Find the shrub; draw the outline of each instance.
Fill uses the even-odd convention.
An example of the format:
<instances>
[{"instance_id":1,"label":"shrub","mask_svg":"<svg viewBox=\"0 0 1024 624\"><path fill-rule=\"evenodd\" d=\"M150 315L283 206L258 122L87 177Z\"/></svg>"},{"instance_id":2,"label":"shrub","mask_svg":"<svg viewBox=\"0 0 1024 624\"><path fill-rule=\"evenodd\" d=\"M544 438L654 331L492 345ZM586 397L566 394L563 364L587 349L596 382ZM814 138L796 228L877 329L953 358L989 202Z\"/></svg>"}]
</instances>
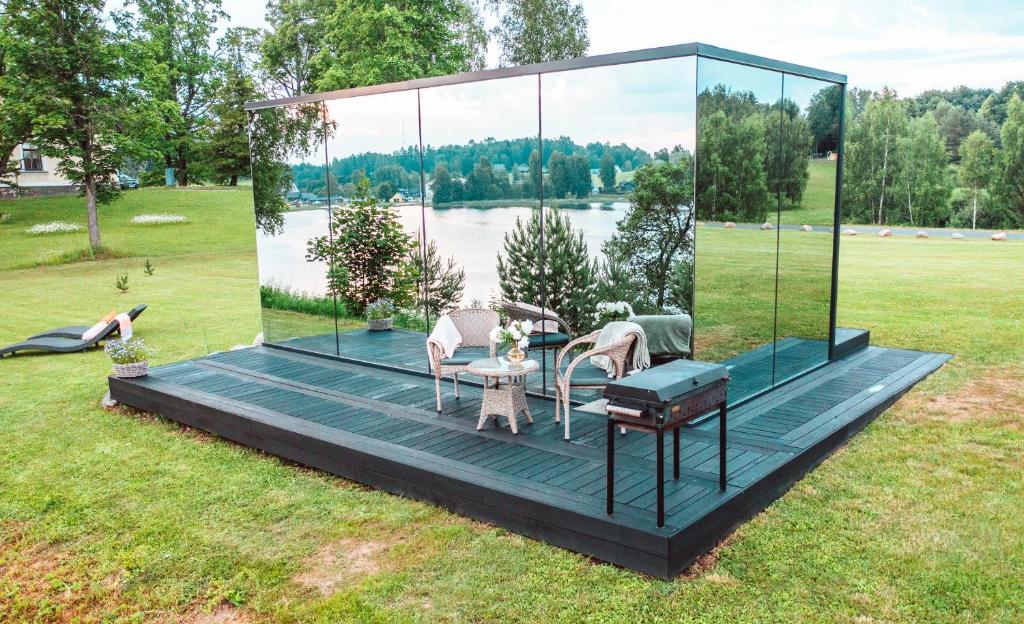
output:
<instances>
[{"instance_id":1,"label":"shrub","mask_svg":"<svg viewBox=\"0 0 1024 624\"><path fill-rule=\"evenodd\" d=\"M150 355L156 350L146 344L143 339L134 337L127 339L116 339L108 341L104 347L104 351L114 364L129 364L147 361Z\"/></svg>"},{"instance_id":2,"label":"shrub","mask_svg":"<svg viewBox=\"0 0 1024 624\"><path fill-rule=\"evenodd\" d=\"M328 296L318 297L296 292L274 285L261 285L260 290L261 307L265 309L273 309L296 312L320 316L333 317L335 313L335 303L332 297ZM338 314L343 317L345 313L343 305L339 303L338 308Z\"/></svg>"},{"instance_id":3,"label":"shrub","mask_svg":"<svg viewBox=\"0 0 1024 624\"><path fill-rule=\"evenodd\" d=\"M366 315L368 320L380 320L392 318L395 312L395 307L392 302L386 299L380 299L369 304L366 309Z\"/></svg>"}]
</instances>

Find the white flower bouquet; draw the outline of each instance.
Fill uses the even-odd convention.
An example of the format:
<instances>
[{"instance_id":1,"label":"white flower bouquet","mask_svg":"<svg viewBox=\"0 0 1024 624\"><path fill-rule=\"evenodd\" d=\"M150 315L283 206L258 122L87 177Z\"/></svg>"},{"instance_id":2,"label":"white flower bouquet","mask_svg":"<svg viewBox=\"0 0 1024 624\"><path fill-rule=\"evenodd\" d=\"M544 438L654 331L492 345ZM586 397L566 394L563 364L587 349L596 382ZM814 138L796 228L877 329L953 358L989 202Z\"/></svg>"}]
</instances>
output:
<instances>
[{"instance_id":1,"label":"white flower bouquet","mask_svg":"<svg viewBox=\"0 0 1024 624\"><path fill-rule=\"evenodd\" d=\"M595 322L599 325L603 325L613 321L623 321L634 315L634 311L629 303L624 301L618 301L616 302L601 302L597 304L594 316Z\"/></svg>"},{"instance_id":2,"label":"white flower bouquet","mask_svg":"<svg viewBox=\"0 0 1024 624\"><path fill-rule=\"evenodd\" d=\"M533 322L528 320L512 321L507 327L497 326L492 329L490 333L490 339L498 345L504 347L517 346L521 349L525 348L529 346L529 337L533 329Z\"/></svg>"}]
</instances>

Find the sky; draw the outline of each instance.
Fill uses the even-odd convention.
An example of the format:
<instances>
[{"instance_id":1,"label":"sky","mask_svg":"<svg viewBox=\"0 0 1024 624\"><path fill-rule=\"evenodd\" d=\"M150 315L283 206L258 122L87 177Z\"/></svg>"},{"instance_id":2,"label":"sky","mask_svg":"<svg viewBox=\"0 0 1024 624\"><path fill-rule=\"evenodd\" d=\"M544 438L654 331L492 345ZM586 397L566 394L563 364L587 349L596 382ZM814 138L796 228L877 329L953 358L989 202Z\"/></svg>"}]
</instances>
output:
<instances>
[{"instance_id":1,"label":"sky","mask_svg":"<svg viewBox=\"0 0 1024 624\"><path fill-rule=\"evenodd\" d=\"M928 89L961 86L998 88L1009 80L1024 80L1024 2L1017 0L864 0L852 1L808 0L781 0L752 2L672 0L582 0L589 21L590 55L602 54L696 41L845 74L851 86L873 89L892 86L903 96L912 96ZM222 0L233 25L265 26L262 0ZM489 51L490 65L496 64L496 51Z\"/></svg>"}]
</instances>

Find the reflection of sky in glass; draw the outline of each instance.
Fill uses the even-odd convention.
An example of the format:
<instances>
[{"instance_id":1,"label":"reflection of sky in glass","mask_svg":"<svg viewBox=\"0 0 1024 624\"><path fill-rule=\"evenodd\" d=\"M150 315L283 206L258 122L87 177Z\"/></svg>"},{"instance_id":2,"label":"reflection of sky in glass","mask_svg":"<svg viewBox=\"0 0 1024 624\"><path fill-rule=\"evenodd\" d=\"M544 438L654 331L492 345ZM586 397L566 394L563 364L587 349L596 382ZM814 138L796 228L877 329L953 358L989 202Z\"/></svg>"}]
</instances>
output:
<instances>
[{"instance_id":1,"label":"reflection of sky in glass","mask_svg":"<svg viewBox=\"0 0 1024 624\"><path fill-rule=\"evenodd\" d=\"M582 145L592 142L620 144L641 148L651 153L661 149L680 145L692 151L695 143L695 99L694 92L696 65L695 57L689 57L544 74L542 82L544 136L548 138L567 136Z\"/></svg>"},{"instance_id":2,"label":"reflection of sky in glass","mask_svg":"<svg viewBox=\"0 0 1024 624\"><path fill-rule=\"evenodd\" d=\"M502 140L538 136L537 82L536 75L464 84L450 85L420 90L424 145L438 147L444 145L462 145L472 140L480 142L487 138Z\"/></svg>"},{"instance_id":3,"label":"reflection of sky in glass","mask_svg":"<svg viewBox=\"0 0 1024 624\"><path fill-rule=\"evenodd\" d=\"M335 125L327 141L329 159L342 158L355 154L370 152L389 154L408 146L418 146L418 129L416 91L407 91L333 100L326 102L328 120Z\"/></svg>"},{"instance_id":4,"label":"reflection of sky in glass","mask_svg":"<svg viewBox=\"0 0 1024 624\"><path fill-rule=\"evenodd\" d=\"M777 72L705 58L699 58L698 63L698 94L719 84L730 87L732 92L743 91L752 92L761 104L775 104L779 99L782 93L782 74Z\"/></svg>"}]
</instances>

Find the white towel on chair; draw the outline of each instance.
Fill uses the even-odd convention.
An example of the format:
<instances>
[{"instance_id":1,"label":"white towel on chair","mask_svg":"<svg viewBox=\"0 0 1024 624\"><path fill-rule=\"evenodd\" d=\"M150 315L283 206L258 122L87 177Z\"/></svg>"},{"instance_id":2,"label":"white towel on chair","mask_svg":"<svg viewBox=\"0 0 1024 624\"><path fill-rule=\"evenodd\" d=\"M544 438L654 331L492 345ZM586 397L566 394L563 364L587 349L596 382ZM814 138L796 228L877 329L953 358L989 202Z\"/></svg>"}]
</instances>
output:
<instances>
[{"instance_id":1,"label":"white towel on chair","mask_svg":"<svg viewBox=\"0 0 1024 624\"><path fill-rule=\"evenodd\" d=\"M627 368L639 370L650 368L650 358L647 347L646 336L642 327L636 323L625 321L614 321L609 323L602 329L594 346L595 349L607 346L620 340L631 333L637 334L637 340L633 348L632 359ZM609 377L614 377L615 368L610 358L604 355L595 355L589 359L593 365L606 371Z\"/></svg>"},{"instance_id":2,"label":"white towel on chair","mask_svg":"<svg viewBox=\"0 0 1024 624\"><path fill-rule=\"evenodd\" d=\"M133 334L132 325L132 321L130 317L127 313L121 313L116 315L115 319L119 324L119 335L122 340L127 340L131 338Z\"/></svg>"},{"instance_id":3,"label":"white towel on chair","mask_svg":"<svg viewBox=\"0 0 1024 624\"><path fill-rule=\"evenodd\" d=\"M430 335L429 340L435 342L441 346L445 358L449 358L453 356L456 350L463 343L463 338L451 318L447 314L441 316L437 321Z\"/></svg>"}]
</instances>

